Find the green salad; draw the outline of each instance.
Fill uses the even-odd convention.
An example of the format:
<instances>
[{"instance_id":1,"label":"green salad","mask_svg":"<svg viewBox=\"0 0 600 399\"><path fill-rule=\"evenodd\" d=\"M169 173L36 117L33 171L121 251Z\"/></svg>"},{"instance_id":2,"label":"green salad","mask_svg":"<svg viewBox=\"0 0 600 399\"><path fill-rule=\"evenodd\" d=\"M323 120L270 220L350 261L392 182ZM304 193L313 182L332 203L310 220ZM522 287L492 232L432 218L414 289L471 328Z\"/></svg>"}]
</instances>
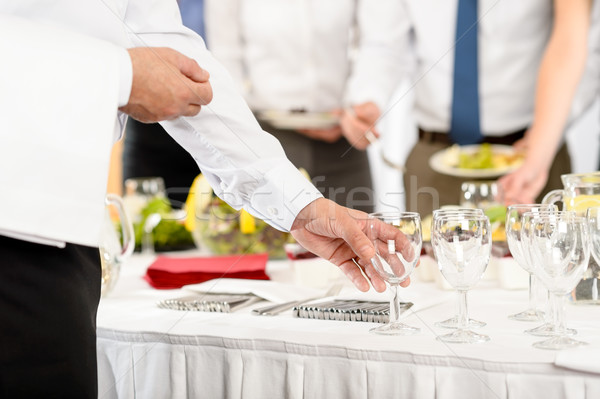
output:
<instances>
[{"instance_id":1,"label":"green salad","mask_svg":"<svg viewBox=\"0 0 600 399\"><path fill-rule=\"evenodd\" d=\"M221 200L215 197L207 208L205 213L196 215L194 234L198 242L198 246L205 247L213 253L221 255L228 254L267 253L273 258L285 258L284 244L290 239L289 233L281 232L270 226L262 220L254 219L254 225L251 232L242 232L240 221L240 213Z\"/></svg>"}]
</instances>

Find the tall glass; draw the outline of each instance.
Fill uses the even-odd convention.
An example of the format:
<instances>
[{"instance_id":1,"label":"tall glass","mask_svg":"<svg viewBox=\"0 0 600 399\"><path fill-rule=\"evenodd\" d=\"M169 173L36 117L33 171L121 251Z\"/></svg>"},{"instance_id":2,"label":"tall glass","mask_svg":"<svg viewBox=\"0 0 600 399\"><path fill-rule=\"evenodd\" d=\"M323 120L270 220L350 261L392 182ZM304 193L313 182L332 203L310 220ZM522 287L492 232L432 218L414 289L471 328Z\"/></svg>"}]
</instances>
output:
<instances>
[{"instance_id":1,"label":"tall glass","mask_svg":"<svg viewBox=\"0 0 600 399\"><path fill-rule=\"evenodd\" d=\"M595 266L600 265L600 207L591 207L587 209L586 216L587 218L590 236L590 246L591 254L595 262ZM595 303L600 303L598 289L598 281L600 278L600 269L598 268L592 271L592 281L591 300ZM590 263L590 267L594 265L591 261ZM587 277L584 273L584 279Z\"/></svg>"},{"instance_id":2,"label":"tall glass","mask_svg":"<svg viewBox=\"0 0 600 399\"><path fill-rule=\"evenodd\" d=\"M458 208L448 208L438 209L433 211L433 217L431 231L433 230L433 225L435 224L435 220L443 216L456 215L467 215L484 216L484 210L477 208L468 208L460 207ZM458 313L456 315L448 319L434 323L436 327L449 328L457 328L459 324L459 316ZM467 324L469 328L479 328L484 327L487 323L472 319L468 319ZM432 235L431 240L432 246L434 243L434 238Z\"/></svg>"},{"instance_id":3,"label":"tall glass","mask_svg":"<svg viewBox=\"0 0 600 399\"><path fill-rule=\"evenodd\" d=\"M588 266L590 252L587 222L585 218L579 217L569 212L535 214L527 213L524 216L522 230L524 241L530 253L530 257L533 261L534 271L552 295L553 306L555 314L554 323L555 335L548 340L534 343L532 346L543 349L564 349L582 345L586 343L568 337L564 315L566 297L580 281Z\"/></svg>"},{"instance_id":4,"label":"tall glass","mask_svg":"<svg viewBox=\"0 0 600 399\"><path fill-rule=\"evenodd\" d=\"M369 227L368 234L376 250L376 255L371 261L378 274L389 284L392 294L390 304L389 323L370 330L374 333L392 335L404 335L418 333L421 329L404 324L400 320L401 306L398 291L399 285L408 278L418 263L422 246L421 221L418 213L408 212L386 212L369 214Z\"/></svg>"},{"instance_id":5,"label":"tall glass","mask_svg":"<svg viewBox=\"0 0 600 399\"><path fill-rule=\"evenodd\" d=\"M533 273L532 264L525 256L522 240L521 229L523 215L528 212L538 213L541 211L554 211L558 209L553 205L532 204L517 204L508 206L505 225L507 241L512 257L529 275L529 307L524 311L509 316L510 319L521 321L542 321L544 316L543 312L537 308L538 302L536 294L539 289L537 279Z\"/></svg>"},{"instance_id":6,"label":"tall glass","mask_svg":"<svg viewBox=\"0 0 600 399\"><path fill-rule=\"evenodd\" d=\"M491 253L491 233L489 219L484 216L463 214L442 216L436 219L432 232L432 237L436 237L433 245L440 270L448 283L456 289L459 297L458 303L459 311L458 325L456 330L451 333L437 337L440 341L456 343L471 343L484 342L489 340L488 336L470 331L468 325L467 293L481 278L487 267Z\"/></svg>"}]
</instances>

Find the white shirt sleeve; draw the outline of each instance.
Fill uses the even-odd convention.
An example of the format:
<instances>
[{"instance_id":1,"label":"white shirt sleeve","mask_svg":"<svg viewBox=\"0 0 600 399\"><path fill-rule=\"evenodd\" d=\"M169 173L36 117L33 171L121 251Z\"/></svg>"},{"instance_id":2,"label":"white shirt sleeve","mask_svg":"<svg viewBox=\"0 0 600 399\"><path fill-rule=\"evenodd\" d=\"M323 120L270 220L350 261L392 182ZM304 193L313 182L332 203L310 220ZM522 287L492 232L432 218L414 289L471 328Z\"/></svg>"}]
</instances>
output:
<instances>
[{"instance_id":1,"label":"white shirt sleeve","mask_svg":"<svg viewBox=\"0 0 600 399\"><path fill-rule=\"evenodd\" d=\"M161 123L170 135L192 155L218 196L237 209L242 208L282 230L289 230L299 211L308 204L322 195L287 159L281 146L275 138L262 130L236 88L229 74L210 54L199 36L182 25L176 3L171 1L154 1L150 6L146 0L131 0L128 5L126 24L130 29L130 35L133 46L167 46L195 59L201 67L209 72L214 95L211 103L203 108L197 116Z\"/></svg>"},{"instance_id":2,"label":"white shirt sleeve","mask_svg":"<svg viewBox=\"0 0 600 399\"><path fill-rule=\"evenodd\" d=\"M120 77L119 82L119 89L118 106L121 107L127 105L131 92L132 87L133 75L132 64L131 59L128 53L124 48L119 53L119 73Z\"/></svg>"}]
</instances>

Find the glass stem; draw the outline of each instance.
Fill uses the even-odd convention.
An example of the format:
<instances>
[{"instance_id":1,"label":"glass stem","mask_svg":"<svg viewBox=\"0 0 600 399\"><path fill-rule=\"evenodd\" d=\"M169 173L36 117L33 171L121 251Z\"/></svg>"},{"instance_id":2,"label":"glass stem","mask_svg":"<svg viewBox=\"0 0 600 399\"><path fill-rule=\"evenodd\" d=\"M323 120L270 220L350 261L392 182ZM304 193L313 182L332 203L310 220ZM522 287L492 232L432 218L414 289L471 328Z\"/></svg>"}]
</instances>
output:
<instances>
[{"instance_id":1,"label":"glass stem","mask_svg":"<svg viewBox=\"0 0 600 399\"><path fill-rule=\"evenodd\" d=\"M552 297L553 297L555 317L554 323L555 329L555 334L558 336L565 336L566 334L565 319L564 314L565 316L565 296L558 294L553 294Z\"/></svg>"},{"instance_id":2,"label":"glass stem","mask_svg":"<svg viewBox=\"0 0 600 399\"><path fill-rule=\"evenodd\" d=\"M467 328L468 322L467 295L467 290L458 290L458 321L457 326L459 330L463 330Z\"/></svg>"},{"instance_id":3,"label":"glass stem","mask_svg":"<svg viewBox=\"0 0 600 399\"><path fill-rule=\"evenodd\" d=\"M534 277L532 273L529 273L529 305L530 309L535 310L536 306L535 289L534 284L535 286L535 281Z\"/></svg>"},{"instance_id":4,"label":"glass stem","mask_svg":"<svg viewBox=\"0 0 600 399\"><path fill-rule=\"evenodd\" d=\"M547 303L545 315L544 319L546 324L550 324L554 325L555 315L555 305L554 300L550 297L547 298ZM546 291L548 296L550 296L550 295L549 291Z\"/></svg>"},{"instance_id":5,"label":"glass stem","mask_svg":"<svg viewBox=\"0 0 600 399\"><path fill-rule=\"evenodd\" d=\"M389 321L390 324L398 322L400 317L400 299L398 295L398 285L394 284L395 285L391 285L393 295L390 300L390 304Z\"/></svg>"}]
</instances>

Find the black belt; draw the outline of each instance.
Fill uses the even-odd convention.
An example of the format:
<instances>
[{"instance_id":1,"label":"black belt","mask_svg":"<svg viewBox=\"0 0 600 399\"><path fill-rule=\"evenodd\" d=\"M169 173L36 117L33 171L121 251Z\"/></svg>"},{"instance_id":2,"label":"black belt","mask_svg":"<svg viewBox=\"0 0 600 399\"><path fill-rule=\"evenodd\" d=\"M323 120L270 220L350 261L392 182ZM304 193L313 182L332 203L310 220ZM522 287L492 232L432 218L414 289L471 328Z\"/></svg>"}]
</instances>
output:
<instances>
[{"instance_id":1,"label":"black belt","mask_svg":"<svg viewBox=\"0 0 600 399\"><path fill-rule=\"evenodd\" d=\"M501 136L484 136L482 142L494 144L512 145L515 142L523 137L526 130L527 129L523 129L518 131ZM430 143L440 143L450 145L454 144L450 137L447 133L436 132L426 131L420 128L419 129L419 140Z\"/></svg>"}]
</instances>

